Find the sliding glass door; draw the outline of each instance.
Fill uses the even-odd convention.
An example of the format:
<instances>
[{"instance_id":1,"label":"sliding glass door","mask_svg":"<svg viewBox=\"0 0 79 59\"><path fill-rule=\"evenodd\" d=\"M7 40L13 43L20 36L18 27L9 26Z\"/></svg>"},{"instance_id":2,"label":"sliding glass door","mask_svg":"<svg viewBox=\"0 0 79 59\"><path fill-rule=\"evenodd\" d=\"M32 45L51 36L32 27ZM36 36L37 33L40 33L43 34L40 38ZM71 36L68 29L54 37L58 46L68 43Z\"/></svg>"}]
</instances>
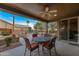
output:
<instances>
[{"instance_id":1,"label":"sliding glass door","mask_svg":"<svg viewBox=\"0 0 79 59\"><path fill-rule=\"evenodd\" d=\"M60 21L60 27L59 25L60 29L60 34L59 32L60 36L60 39L63 40L67 40L68 34L68 30L67 32L68 28L68 20L63 20L65 21Z\"/></svg>"},{"instance_id":2,"label":"sliding glass door","mask_svg":"<svg viewBox=\"0 0 79 59\"><path fill-rule=\"evenodd\" d=\"M69 27L70 25L69 30L69 39L70 41L77 42L78 38L78 19L76 18L74 19L70 19L69 22L70 20Z\"/></svg>"},{"instance_id":3,"label":"sliding glass door","mask_svg":"<svg viewBox=\"0 0 79 59\"><path fill-rule=\"evenodd\" d=\"M60 27L59 33L59 37L61 40L65 40L75 42L79 41L78 40L78 19L76 18L73 19L63 20L62 19L59 23L59 29Z\"/></svg>"}]
</instances>

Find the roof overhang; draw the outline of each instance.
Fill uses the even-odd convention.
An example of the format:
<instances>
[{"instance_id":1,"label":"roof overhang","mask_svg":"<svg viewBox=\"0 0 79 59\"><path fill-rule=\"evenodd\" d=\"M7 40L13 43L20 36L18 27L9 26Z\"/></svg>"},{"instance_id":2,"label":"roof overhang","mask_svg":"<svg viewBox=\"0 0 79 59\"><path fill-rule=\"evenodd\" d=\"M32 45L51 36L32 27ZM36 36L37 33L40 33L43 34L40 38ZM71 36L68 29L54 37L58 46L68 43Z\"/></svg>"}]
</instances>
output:
<instances>
[{"instance_id":1,"label":"roof overhang","mask_svg":"<svg viewBox=\"0 0 79 59\"><path fill-rule=\"evenodd\" d=\"M36 20L47 22L48 22L48 21L44 19L39 16L33 14L29 12L27 12L24 10L16 6L14 6L11 4L5 4L1 3L0 6L0 10L6 11L10 13L17 14L15 15L20 15L25 17L34 18Z\"/></svg>"}]
</instances>

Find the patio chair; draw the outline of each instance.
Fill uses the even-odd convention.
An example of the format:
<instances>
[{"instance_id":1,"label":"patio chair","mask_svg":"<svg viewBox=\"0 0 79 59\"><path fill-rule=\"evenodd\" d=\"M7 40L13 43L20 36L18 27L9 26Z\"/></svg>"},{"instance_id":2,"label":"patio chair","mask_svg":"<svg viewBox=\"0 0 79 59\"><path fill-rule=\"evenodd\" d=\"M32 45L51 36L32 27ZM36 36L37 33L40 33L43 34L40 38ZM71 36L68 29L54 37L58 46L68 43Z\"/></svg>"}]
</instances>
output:
<instances>
[{"instance_id":1,"label":"patio chair","mask_svg":"<svg viewBox=\"0 0 79 59\"><path fill-rule=\"evenodd\" d=\"M39 53L39 45L35 43L30 44L29 39L25 38L24 39L26 44L24 45L26 46L25 49L24 55L26 55L27 48L30 52L30 56L31 56L31 52L38 48L38 55Z\"/></svg>"},{"instance_id":2,"label":"patio chair","mask_svg":"<svg viewBox=\"0 0 79 59\"><path fill-rule=\"evenodd\" d=\"M36 35L38 34L33 34L32 36L33 38L38 36Z\"/></svg>"},{"instance_id":3,"label":"patio chair","mask_svg":"<svg viewBox=\"0 0 79 59\"><path fill-rule=\"evenodd\" d=\"M55 45L56 37L53 37L55 38L51 38L53 39L47 42L43 43L43 47L47 48L49 51L50 56L51 54L51 49L54 48L55 54L56 56L57 54ZM44 49L45 48L41 49L44 50Z\"/></svg>"},{"instance_id":4,"label":"patio chair","mask_svg":"<svg viewBox=\"0 0 79 59\"><path fill-rule=\"evenodd\" d=\"M33 39L38 36L36 35L38 34L32 34L32 41L35 41Z\"/></svg>"}]
</instances>

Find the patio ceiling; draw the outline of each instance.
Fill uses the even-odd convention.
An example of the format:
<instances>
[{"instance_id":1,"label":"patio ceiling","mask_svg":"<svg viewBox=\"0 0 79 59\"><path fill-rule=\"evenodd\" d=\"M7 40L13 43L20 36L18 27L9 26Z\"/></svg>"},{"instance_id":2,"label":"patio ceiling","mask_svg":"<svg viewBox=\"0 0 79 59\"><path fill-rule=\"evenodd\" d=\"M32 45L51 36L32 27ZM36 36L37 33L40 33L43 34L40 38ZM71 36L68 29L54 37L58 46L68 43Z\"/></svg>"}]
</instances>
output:
<instances>
[{"instance_id":1,"label":"patio ceiling","mask_svg":"<svg viewBox=\"0 0 79 59\"><path fill-rule=\"evenodd\" d=\"M48 4L44 3L43 4L41 3L42 4L38 3L13 3L11 4L0 4L0 7L4 9L8 10L14 13L20 14L21 15L28 16L33 18L37 18L37 20L46 21L47 22L56 21L61 19L75 16L79 16L79 4L75 3L77 4L73 3L49 3L51 4L47 3ZM42 17L40 13L41 12L45 11L43 9L47 4L51 11L52 10L57 10L57 16L53 16L53 14L48 21L48 19L45 18L47 17Z\"/></svg>"}]
</instances>

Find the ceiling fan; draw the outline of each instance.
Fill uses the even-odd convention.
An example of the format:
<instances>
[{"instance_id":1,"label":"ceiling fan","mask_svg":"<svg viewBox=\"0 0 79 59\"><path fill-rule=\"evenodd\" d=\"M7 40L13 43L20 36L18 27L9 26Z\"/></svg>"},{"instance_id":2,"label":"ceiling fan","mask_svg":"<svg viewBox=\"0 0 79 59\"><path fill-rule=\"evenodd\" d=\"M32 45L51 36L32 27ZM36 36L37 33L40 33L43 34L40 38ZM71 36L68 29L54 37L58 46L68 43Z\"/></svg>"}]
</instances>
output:
<instances>
[{"instance_id":1,"label":"ceiling fan","mask_svg":"<svg viewBox=\"0 0 79 59\"><path fill-rule=\"evenodd\" d=\"M44 9L44 12L40 12L40 13L42 16L43 17L48 17L49 18L51 16L57 16L57 10L49 10L49 7L47 5Z\"/></svg>"}]
</instances>

